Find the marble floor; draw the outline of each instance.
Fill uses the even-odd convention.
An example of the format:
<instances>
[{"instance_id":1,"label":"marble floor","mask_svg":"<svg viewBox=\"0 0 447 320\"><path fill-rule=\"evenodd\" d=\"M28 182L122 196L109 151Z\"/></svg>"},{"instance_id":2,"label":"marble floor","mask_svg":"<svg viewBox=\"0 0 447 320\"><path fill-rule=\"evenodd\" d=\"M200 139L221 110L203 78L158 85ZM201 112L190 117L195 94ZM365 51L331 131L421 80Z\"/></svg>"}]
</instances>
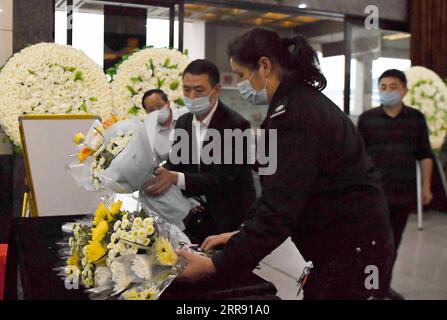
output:
<instances>
[{"instance_id":1,"label":"marble floor","mask_svg":"<svg viewBox=\"0 0 447 320\"><path fill-rule=\"evenodd\" d=\"M409 300L447 300L447 213L428 212L424 213L423 230L419 231L417 227L417 218L415 214L410 216L402 241L393 275L392 287ZM306 263L292 242L288 239L260 263L260 269L255 269L254 273L271 282L277 287L278 291L277 295L282 299L291 300L297 300L302 299L302 293L297 297L297 281Z\"/></svg>"}]
</instances>

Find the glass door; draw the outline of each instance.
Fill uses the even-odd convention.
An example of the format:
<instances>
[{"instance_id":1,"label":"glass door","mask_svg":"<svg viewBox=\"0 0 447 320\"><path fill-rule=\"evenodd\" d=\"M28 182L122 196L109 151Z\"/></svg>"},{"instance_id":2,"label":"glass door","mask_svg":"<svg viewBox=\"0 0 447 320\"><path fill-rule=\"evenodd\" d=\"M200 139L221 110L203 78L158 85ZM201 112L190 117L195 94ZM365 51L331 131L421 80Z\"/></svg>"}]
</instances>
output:
<instances>
[{"instance_id":1,"label":"glass door","mask_svg":"<svg viewBox=\"0 0 447 320\"><path fill-rule=\"evenodd\" d=\"M368 29L363 25L355 24L348 21L346 24L347 52L345 66L348 71L345 76L345 80L349 85L345 87L345 111L353 117L357 117L365 111L379 105L378 92L378 79L383 72L389 69L396 69L404 71L411 66L410 55L410 34L405 32L380 29Z\"/></svg>"}]
</instances>

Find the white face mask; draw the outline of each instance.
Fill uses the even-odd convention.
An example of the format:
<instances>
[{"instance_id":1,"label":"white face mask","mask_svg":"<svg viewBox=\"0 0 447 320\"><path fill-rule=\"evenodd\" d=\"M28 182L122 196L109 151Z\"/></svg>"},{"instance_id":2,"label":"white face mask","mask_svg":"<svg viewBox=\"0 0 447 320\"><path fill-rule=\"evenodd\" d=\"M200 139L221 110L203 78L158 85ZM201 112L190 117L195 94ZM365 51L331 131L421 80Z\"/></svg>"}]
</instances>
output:
<instances>
[{"instance_id":1,"label":"white face mask","mask_svg":"<svg viewBox=\"0 0 447 320\"><path fill-rule=\"evenodd\" d=\"M244 80L238 83L238 88L241 95L245 100L254 105L264 105L268 104L267 92L266 87L268 79L267 78L265 84L264 88L258 91L252 87L250 81L254 73L255 72L253 72L248 80Z\"/></svg>"},{"instance_id":2,"label":"white face mask","mask_svg":"<svg viewBox=\"0 0 447 320\"><path fill-rule=\"evenodd\" d=\"M191 99L185 96L184 99L185 105L191 114L198 116L202 115L206 113L210 110L212 106L211 105L210 98L212 91L210 94L206 96L193 99Z\"/></svg>"},{"instance_id":3,"label":"white face mask","mask_svg":"<svg viewBox=\"0 0 447 320\"><path fill-rule=\"evenodd\" d=\"M161 124L165 123L168 119L170 115L170 110L168 106L166 104L164 107L158 110L157 120L159 124Z\"/></svg>"}]
</instances>

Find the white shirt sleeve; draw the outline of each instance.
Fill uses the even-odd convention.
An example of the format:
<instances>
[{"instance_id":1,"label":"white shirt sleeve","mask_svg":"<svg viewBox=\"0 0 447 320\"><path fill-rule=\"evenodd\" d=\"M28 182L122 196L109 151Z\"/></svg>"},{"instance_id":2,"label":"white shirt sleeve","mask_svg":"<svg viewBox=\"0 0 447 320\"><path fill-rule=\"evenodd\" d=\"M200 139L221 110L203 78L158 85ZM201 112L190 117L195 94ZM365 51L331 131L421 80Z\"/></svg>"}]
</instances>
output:
<instances>
[{"instance_id":1,"label":"white shirt sleeve","mask_svg":"<svg viewBox=\"0 0 447 320\"><path fill-rule=\"evenodd\" d=\"M180 172L177 172L178 175L177 186L178 187L182 190L186 190L185 179L184 173Z\"/></svg>"}]
</instances>

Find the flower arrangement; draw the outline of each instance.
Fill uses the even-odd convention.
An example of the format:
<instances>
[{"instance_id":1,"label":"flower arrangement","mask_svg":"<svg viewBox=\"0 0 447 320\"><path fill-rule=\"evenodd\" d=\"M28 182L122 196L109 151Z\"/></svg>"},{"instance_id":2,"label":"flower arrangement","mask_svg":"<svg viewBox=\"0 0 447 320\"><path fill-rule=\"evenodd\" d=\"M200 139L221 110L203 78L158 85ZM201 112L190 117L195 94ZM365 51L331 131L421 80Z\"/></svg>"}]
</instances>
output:
<instances>
[{"instance_id":1,"label":"flower arrangement","mask_svg":"<svg viewBox=\"0 0 447 320\"><path fill-rule=\"evenodd\" d=\"M165 194L158 196L147 195L142 191L145 183L155 178L153 173L157 166L154 153L151 147L146 128L142 122L134 116L124 119L113 115L102 122L96 120L85 135L81 133L75 133L73 140L78 146L78 151L70 157L72 162L67 165L72 176L80 187L89 190L95 190L107 195L111 193L132 193L139 190L138 200L156 212L168 222L174 224L182 230L185 228L183 220L196 203L188 200L177 186L172 186Z\"/></svg>"},{"instance_id":2,"label":"flower arrangement","mask_svg":"<svg viewBox=\"0 0 447 320\"><path fill-rule=\"evenodd\" d=\"M73 176L80 186L90 190L101 190L105 189L120 193L130 193L139 190L145 182L152 178L152 168L155 161L151 152L150 145L143 123L134 117L128 119L111 114L111 117L101 122L97 119L93 124L85 137L83 133L75 133L73 140L79 147L79 151L76 155L77 162L69 165Z\"/></svg>"},{"instance_id":3,"label":"flower arrangement","mask_svg":"<svg viewBox=\"0 0 447 320\"><path fill-rule=\"evenodd\" d=\"M121 131L115 136L111 138L107 145L103 134L105 130L121 120L119 118L112 114L110 118L107 119L102 123L97 120L90 130L86 139L83 133L76 133L73 140L77 144L81 146L81 149L77 155L77 157L80 163L84 163L91 156L93 159L90 165L90 180L95 187L99 187L101 183L100 174L109 167L112 162L125 148L127 146L133 135L132 129L128 129L127 131Z\"/></svg>"},{"instance_id":4,"label":"flower arrangement","mask_svg":"<svg viewBox=\"0 0 447 320\"><path fill-rule=\"evenodd\" d=\"M86 220L75 224L67 244L63 244L68 255L64 257L64 262L60 275L70 282L79 281L94 297L106 294L106 299L117 296L122 299L130 300L134 299L149 300L157 299L161 293L181 271L184 265L173 250L189 243L187 237L173 226L166 223L148 209L144 209L138 212L129 212L122 209L122 201L117 201L108 206L103 203L99 204L92 220Z\"/></svg>"},{"instance_id":5,"label":"flower arrangement","mask_svg":"<svg viewBox=\"0 0 447 320\"><path fill-rule=\"evenodd\" d=\"M169 100L180 106L184 106L181 80L183 71L189 62L188 56L178 51L164 48L146 48L133 54L120 64L118 68L111 84L113 99L113 107L115 112L120 115L124 116L129 114L134 115L144 116L145 112L142 108L142 98L145 92L150 89L159 88L163 90L168 96Z\"/></svg>"},{"instance_id":6,"label":"flower arrangement","mask_svg":"<svg viewBox=\"0 0 447 320\"><path fill-rule=\"evenodd\" d=\"M104 116L110 114L112 103L109 85L106 77L101 68L82 52L72 47L50 43L41 43L28 47L11 57L1 71L0 76L0 123L6 134L17 147L21 145L19 132L18 117L25 114L84 114L88 113Z\"/></svg>"},{"instance_id":7,"label":"flower arrangement","mask_svg":"<svg viewBox=\"0 0 447 320\"><path fill-rule=\"evenodd\" d=\"M441 148L445 138L447 127L447 86L437 74L427 68L416 66L406 71L409 91L404 100L405 104L415 107L425 115L429 130L432 148L436 150Z\"/></svg>"}]
</instances>

